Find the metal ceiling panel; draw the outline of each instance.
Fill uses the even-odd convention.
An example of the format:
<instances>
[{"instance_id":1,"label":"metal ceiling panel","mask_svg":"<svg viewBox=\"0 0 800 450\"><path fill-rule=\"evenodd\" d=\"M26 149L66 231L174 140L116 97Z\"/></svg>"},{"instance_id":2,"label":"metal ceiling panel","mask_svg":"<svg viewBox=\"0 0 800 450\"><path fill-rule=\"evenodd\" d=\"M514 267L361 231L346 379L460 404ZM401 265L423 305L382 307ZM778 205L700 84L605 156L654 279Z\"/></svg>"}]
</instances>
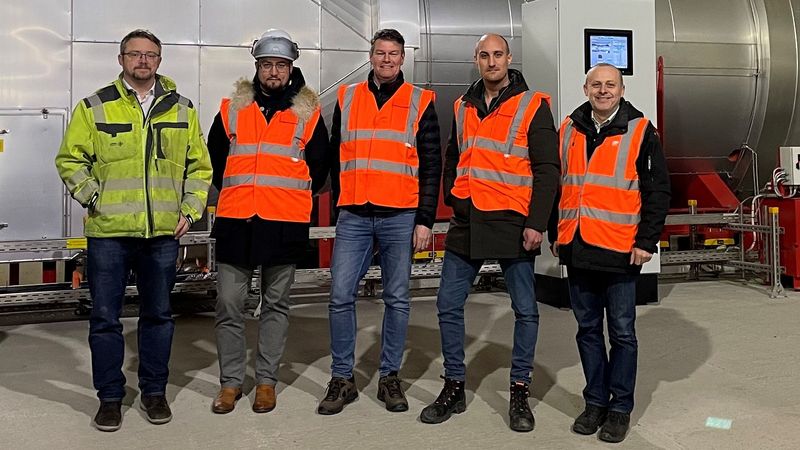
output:
<instances>
[{"instance_id":1,"label":"metal ceiling panel","mask_svg":"<svg viewBox=\"0 0 800 450\"><path fill-rule=\"evenodd\" d=\"M149 29L164 43L179 44L195 44L200 42L200 31L198 27L201 3L196 0L173 0L167 1L145 0L134 2L126 0L81 0L70 2L73 8L72 16L74 39L81 42L118 42L129 32L137 28Z\"/></svg>"},{"instance_id":2,"label":"metal ceiling panel","mask_svg":"<svg viewBox=\"0 0 800 450\"><path fill-rule=\"evenodd\" d=\"M119 50L118 44L110 43L78 43L73 44L73 54L74 60L72 76L73 94L71 103L72 107L83 98L117 78L121 71L117 58ZM199 58L199 47L193 46L175 46L165 45L162 52L164 56L158 72L175 80L179 92L195 102L199 95L199 76L197 67Z\"/></svg>"},{"instance_id":3,"label":"metal ceiling panel","mask_svg":"<svg viewBox=\"0 0 800 450\"><path fill-rule=\"evenodd\" d=\"M3 68L0 72L0 105L7 107L28 107L49 106L68 107L70 98L70 0L29 0L25 2L4 3L2 11L3 26L0 30L0 52L3 56Z\"/></svg>"},{"instance_id":4,"label":"metal ceiling panel","mask_svg":"<svg viewBox=\"0 0 800 450\"><path fill-rule=\"evenodd\" d=\"M200 0L200 24L202 43L208 45L236 46L249 45L269 28L279 28L288 32L301 48L320 48L320 5L312 0L280 0L256 1Z\"/></svg>"},{"instance_id":5,"label":"metal ceiling panel","mask_svg":"<svg viewBox=\"0 0 800 450\"><path fill-rule=\"evenodd\" d=\"M321 45L322 49L349 50L369 50L369 41L372 35L371 7L369 0L325 0L321 2L322 7L321 24Z\"/></svg>"}]
</instances>

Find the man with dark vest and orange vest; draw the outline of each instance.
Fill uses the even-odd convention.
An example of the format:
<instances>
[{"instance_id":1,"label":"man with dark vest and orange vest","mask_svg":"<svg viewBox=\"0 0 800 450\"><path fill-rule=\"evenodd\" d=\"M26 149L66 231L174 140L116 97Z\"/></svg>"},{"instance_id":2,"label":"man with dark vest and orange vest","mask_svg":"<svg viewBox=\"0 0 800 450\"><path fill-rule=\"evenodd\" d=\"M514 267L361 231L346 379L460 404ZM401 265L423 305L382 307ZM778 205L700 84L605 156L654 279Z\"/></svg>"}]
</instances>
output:
<instances>
[{"instance_id":1,"label":"man with dark vest and orange vest","mask_svg":"<svg viewBox=\"0 0 800 450\"><path fill-rule=\"evenodd\" d=\"M236 82L233 97L224 99L210 131L208 144L214 170L213 183L220 191L212 237L216 238L217 278L216 334L221 388L212 405L213 412L221 414L231 412L242 393L246 364L244 308L254 269L260 266L260 292L259 327L255 367L256 391L252 407L257 414L270 411L276 407L275 388L279 363L284 351L289 322L290 292L297 263L304 258L309 237L313 195L324 186L328 173L328 135L321 115L318 95L306 86L301 69L292 65L299 55L298 46L285 31L271 29L254 42L250 52L255 59L256 73L252 81L243 78Z\"/></svg>"},{"instance_id":2,"label":"man with dark vest and orange vest","mask_svg":"<svg viewBox=\"0 0 800 450\"><path fill-rule=\"evenodd\" d=\"M509 424L512 430L524 432L534 430L534 418L528 403L539 317L534 288L534 259L542 241L558 185L558 139L549 105L549 95L529 90L521 72L508 68L512 57L507 41L500 35L488 34L481 37L475 48L475 61L481 76L454 105L455 118L445 158L444 180L445 200L454 210L446 240L446 248L437 303L445 373L444 387L435 402L422 411L420 418L423 423L440 423L465 410L465 339L464 306L473 283L485 259L499 259L515 316L510 382Z\"/></svg>"},{"instance_id":3,"label":"man with dark vest and orange vest","mask_svg":"<svg viewBox=\"0 0 800 450\"><path fill-rule=\"evenodd\" d=\"M332 279L329 309L332 364L332 377L317 412L326 415L338 413L358 396L353 375L356 331L355 303L360 281L372 262L374 242L379 253L385 310L382 328L378 391L378 398L392 412L407 411L408 405L398 375L403 356L410 309L409 286L412 252L427 248L431 241L441 177L441 146L438 121L434 106L434 93L405 82L401 69L404 59L404 38L397 30L383 29L376 32L371 42L370 61L372 68L365 82L340 87L333 117L331 137L332 156L335 160L331 165L332 185L339 209L331 268Z\"/></svg>"},{"instance_id":4,"label":"man with dark vest and orange vest","mask_svg":"<svg viewBox=\"0 0 800 450\"><path fill-rule=\"evenodd\" d=\"M592 435L600 428L599 439L609 442L621 442L629 429L630 414L633 409L638 347L635 330L636 281L641 268L657 250L657 244L669 208L670 186L665 160L655 128L633 105L622 98L625 90L621 72L610 64L600 63L588 71L583 89L589 99L564 120L560 128L561 186L557 227L552 219L548 232L554 252L567 267L571 306L578 323L577 342L586 382L584 391L585 409L574 422L572 429L579 434ZM604 313L608 321L610 352L606 351L603 329Z\"/></svg>"}]
</instances>

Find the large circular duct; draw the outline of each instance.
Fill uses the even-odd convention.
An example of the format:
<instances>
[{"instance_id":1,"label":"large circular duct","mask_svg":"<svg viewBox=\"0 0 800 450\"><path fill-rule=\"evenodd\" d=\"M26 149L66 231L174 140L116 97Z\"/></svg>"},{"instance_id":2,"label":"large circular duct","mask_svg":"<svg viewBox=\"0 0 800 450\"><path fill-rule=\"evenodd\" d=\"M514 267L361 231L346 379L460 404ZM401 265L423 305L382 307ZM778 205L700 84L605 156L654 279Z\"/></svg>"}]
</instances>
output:
<instances>
[{"instance_id":1,"label":"large circular duct","mask_svg":"<svg viewBox=\"0 0 800 450\"><path fill-rule=\"evenodd\" d=\"M782 145L800 145L800 112L798 106L798 30L795 24L800 18L800 0L656 0L657 55L663 56L665 67L664 126L665 148L671 172L678 174L718 172L727 173L734 168L727 155L746 143L758 153L762 180L766 180L775 164L777 148ZM516 63L521 63L521 0L468 0L459 2L458 9L448 0L420 0L421 45L415 56L414 82L436 89L443 133L448 135L452 116L449 105L478 74L472 66L471 49L478 37L485 32L496 32L509 36ZM745 192L752 187L748 177L743 186Z\"/></svg>"}]
</instances>

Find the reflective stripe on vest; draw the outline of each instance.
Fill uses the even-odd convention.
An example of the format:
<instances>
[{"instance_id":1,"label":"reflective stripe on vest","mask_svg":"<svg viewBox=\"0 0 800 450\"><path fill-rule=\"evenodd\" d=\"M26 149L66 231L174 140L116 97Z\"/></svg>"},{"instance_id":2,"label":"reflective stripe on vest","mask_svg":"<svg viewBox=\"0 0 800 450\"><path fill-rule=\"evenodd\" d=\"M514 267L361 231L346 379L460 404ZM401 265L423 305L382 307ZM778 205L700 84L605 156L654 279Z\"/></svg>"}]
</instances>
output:
<instances>
[{"instance_id":1,"label":"reflective stripe on vest","mask_svg":"<svg viewBox=\"0 0 800 450\"><path fill-rule=\"evenodd\" d=\"M230 100L225 99L220 110L231 141L216 216L243 219L257 216L263 219L290 222L310 222L312 209L311 182L309 170L305 162L304 148L313 133L319 119L319 108L306 120L302 119L291 109L276 112L268 123L255 101L240 110L232 109Z\"/></svg>"},{"instance_id":2,"label":"reflective stripe on vest","mask_svg":"<svg viewBox=\"0 0 800 450\"><path fill-rule=\"evenodd\" d=\"M414 131L414 126L418 118L423 89L413 87L407 120L406 119L405 131L383 130L349 130L349 124L350 116L352 112L352 104L358 84L347 86L341 108L341 143L346 143L364 139L383 140L416 146L416 135ZM345 161L340 164L340 171L344 172L352 170L369 168L389 172L417 177L418 172L417 168L407 165L374 160L368 165L353 162L358 160Z\"/></svg>"},{"instance_id":3,"label":"reflective stripe on vest","mask_svg":"<svg viewBox=\"0 0 800 450\"><path fill-rule=\"evenodd\" d=\"M475 207L482 211L511 210L527 216L532 193L533 175L531 170L527 134L522 130L528 128L541 103L550 99L546 95L529 90L508 99L483 119L478 118L476 109L462 98L455 102L456 131L460 154L457 169L457 177L451 193L458 198L470 198Z\"/></svg>"},{"instance_id":4,"label":"reflective stripe on vest","mask_svg":"<svg viewBox=\"0 0 800 450\"><path fill-rule=\"evenodd\" d=\"M396 163L387 161L375 160L370 160L366 158L359 158L352 160L340 163L340 170L343 172L351 171L368 168L387 172L391 172L414 177L418 177L418 168L405 164Z\"/></svg>"},{"instance_id":5,"label":"reflective stripe on vest","mask_svg":"<svg viewBox=\"0 0 800 450\"><path fill-rule=\"evenodd\" d=\"M300 180L293 178L268 175L235 175L223 178L223 187L228 187L248 185L267 186L294 189L298 189L311 190L311 181Z\"/></svg>"},{"instance_id":6,"label":"reflective stripe on vest","mask_svg":"<svg viewBox=\"0 0 800 450\"><path fill-rule=\"evenodd\" d=\"M567 118L561 126L561 138L562 196L559 206L559 244L565 245L572 241L576 230L580 229L582 238L591 245L619 252L630 252L640 218L639 182L635 165L649 120L640 117L629 122L626 133L607 137L594 151L591 158L587 160L586 137L573 126L571 119Z\"/></svg>"},{"instance_id":7,"label":"reflective stripe on vest","mask_svg":"<svg viewBox=\"0 0 800 450\"><path fill-rule=\"evenodd\" d=\"M458 143L459 143L459 153L463 153L469 148L476 147L500 153L513 155L528 160L529 158L529 149L526 147L515 145L514 140L522 124L524 113L529 105L535 93L531 91L526 91L523 96L516 111L508 132L505 141L499 141L483 137L475 136L471 141L464 145L463 141L465 117L467 105L467 101L461 100L456 122Z\"/></svg>"},{"instance_id":8,"label":"reflective stripe on vest","mask_svg":"<svg viewBox=\"0 0 800 450\"><path fill-rule=\"evenodd\" d=\"M298 159L305 159L305 153L301 150L297 144L302 138L305 132L306 125L305 121L300 121L295 128L294 138L291 145L283 145L271 143L249 144L241 144L235 139L232 140L229 151L229 155L254 155L258 153L275 155ZM228 111L228 130L236 130L236 126L238 121L239 110Z\"/></svg>"},{"instance_id":9,"label":"reflective stripe on vest","mask_svg":"<svg viewBox=\"0 0 800 450\"><path fill-rule=\"evenodd\" d=\"M338 93L338 103L341 111L340 142L340 187L339 206L371 203L377 205L398 208L414 208L418 206L419 182L419 164L416 149L416 137L419 121L423 112L434 99L434 93L404 82L381 108L377 108L373 93L369 89L368 81L341 87Z\"/></svg>"}]
</instances>

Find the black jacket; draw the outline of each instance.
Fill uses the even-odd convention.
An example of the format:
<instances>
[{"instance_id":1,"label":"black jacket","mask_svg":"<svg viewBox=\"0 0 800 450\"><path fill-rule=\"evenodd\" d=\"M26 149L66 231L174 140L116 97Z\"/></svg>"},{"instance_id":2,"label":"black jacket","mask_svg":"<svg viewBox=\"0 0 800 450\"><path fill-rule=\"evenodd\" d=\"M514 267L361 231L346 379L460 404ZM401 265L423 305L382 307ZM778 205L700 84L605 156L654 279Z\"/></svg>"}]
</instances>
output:
<instances>
[{"instance_id":1,"label":"black jacket","mask_svg":"<svg viewBox=\"0 0 800 450\"><path fill-rule=\"evenodd\" d=\"M459 159L456 125L454 120L445 156L444 181L445 203L453 208L454 212L446 240L446 249L473 259L502 258L515 258L540 254L540 249L528 253L522 246L524 227L543 232L547 229L548 220L558 186L560 166L558 152L558 134L555 129L549 104L543 102L535 114L528 129L528 146L533 178L533 189L527 218L514 211L482 211L476 208L470 199L459 199L450 194L457 175L456 170ZM527 85L520 71L509 69L510 84L500 92L487 109L484 99L484 87L482 79L473 83L462 98L477 108L478 117L482 120L509 98L528 90Z\"/></svg>"},{"instance_id":2,"label":"black jacket","mask_svg":"<svg viewBox=\"0 0 800 450\"><path fill-rule=\"evenodd\" d=\"M640 221L635 238L634 247L653 253L657 252L657 245L669 207L670 197L670 183L665 158L655 129L651 122L645 130L645 134L636 164L641 201ZM581 239L579 227L571 244L559 247L559 258L562 264L577 268L610 272L637 274L642 266L630 265L630 253L621 253L590 245ZM645 116L623 98L618 111L612 122L603 127L598 134L592 120L590 103L586 102L575 110L570 116L576 129L585 134L587 143L587 158L591 158L594 151L607 137L626 133L629 121ZM557 239L557 209L556 207L547 230L550 243Z\"/></svg>"},{"instance_id":3,"label":"black jacket","mask_svg":"<svg viewBox=\"0 0 800 450\"><path fill-rule=\"evenodd\" d=\"M440 133L438 120L433 101L422 114L416 136L417 152L419 160L419 203L416 209L415 224L431 228L435 221L442 167ZM331 185L334 205L338 202L340 187L339 173L340 169L340 155L339 148L341 140L341 108L337 101L334 111L332 122L330 148ZM382 84L379 88L373 81L373 73L371 70L368 76L368 86L374 96L379 109L389 100L404 82L402 70L394 82ZM409 210L375 205L368 203L362 205L350 205L343 208L353 213L364 216L388 216Z\"/></svg>"},{"instance_id":4,"label":"black jacket","mask_svg":"<svg viewBox=\"0 0 800 450\"><path fill-rule=\"evenodd\" d=\"M304 259L308 245L310 224L265 220L255 216L249 219L216 218L211 234L216 240L216 258L219 262L253 268L262 265L296 264ZM324 186L328 175L328 134L322 117L320 117L311 139L306 146L304 152L312 181L312 189L315 194ZM254 89L254 100L261 107L267 121L271 120L275 113L292 107L294 98L298 95L305 84L304 78L299 68L295 67L292 72L289 84L283 89L266 95L260 88ZM213 185L220 191L230 146L230 142L223 125L221 115L217 113L208 136L208 145L213 168ZM256 75L251 86L260 86Z\"/></svg>"}]
</instances>

